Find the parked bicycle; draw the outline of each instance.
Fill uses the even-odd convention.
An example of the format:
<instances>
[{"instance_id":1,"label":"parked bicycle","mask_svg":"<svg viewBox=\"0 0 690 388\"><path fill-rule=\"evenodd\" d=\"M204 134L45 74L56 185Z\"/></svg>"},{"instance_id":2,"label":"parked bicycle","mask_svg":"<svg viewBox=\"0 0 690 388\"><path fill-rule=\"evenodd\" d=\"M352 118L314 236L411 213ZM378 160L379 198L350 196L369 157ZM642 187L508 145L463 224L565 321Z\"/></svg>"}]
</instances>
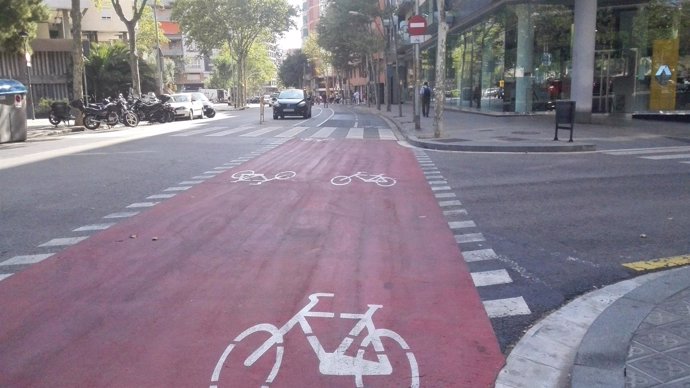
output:
<instances>
[{"instance_id":1,"label":"parked bicycle","mask_svg":"<svg viewBox=\"0 0 690 388\"><path fill-rule=\"evenodd\" d=\"M393 367L385 351L382 338L390 339L404 350L410 369L410 383L401 385L417 388L420 386L418 365L415 357L406 341L393 330L376 328L372 319L373 314L383 305L368 304L368 310L363 313L341 313L338 318L356 320L354 327L333 352L327 352L311 328L307 318L335 318L335 312L313 311L320 298L334 298L334 293L314 293L309 296L309 302L280 328L268 323L258 324L247 329L241 333L228 345L215 366L211 379L211 388L219 388L221 374L227 362L242 362L230 357L234 348L246 338L255 333L266 332L270 337L243 361L243 366L250 367L270 350L275 348L275 361L262 387L267 388L275 379L281 366L284 352L284 336L296 326L299 326L319 361L319 372L324 375L337 376L353 376L356 388L364 387L364 376L385 376L393 374ZM354 341L365 329L367 333L360 344L355 356L351 356L346 354ZM373 353L377 360L373 361L364 358L366 352ZM229 377L225 386L236 386L236 379Z\"/></svg>"}]
</instances>

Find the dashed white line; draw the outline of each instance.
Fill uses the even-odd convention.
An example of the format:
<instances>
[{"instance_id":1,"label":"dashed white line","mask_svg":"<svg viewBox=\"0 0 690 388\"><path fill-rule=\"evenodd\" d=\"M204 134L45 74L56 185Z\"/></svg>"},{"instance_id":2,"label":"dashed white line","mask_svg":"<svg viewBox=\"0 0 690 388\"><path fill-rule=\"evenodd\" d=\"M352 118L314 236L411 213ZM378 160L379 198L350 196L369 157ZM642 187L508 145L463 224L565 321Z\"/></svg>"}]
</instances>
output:
<instances>
[{"instance_id":1,"label":"dashed white line","mask_svg":"<svg viewBox=\"0 0 690 388\"><path fill-rule=\"evenodd\" d=\"M435 198L439 199L444 198L455 198L456 196L456 194L454 193L436 193L435 196Z\"/></svg>"},{"instance_id":2,"label":"dashed white line","mask_svg":"<svg viewBox=\"0 0 690 388\"><path fill-rule=\"evenodd\" d=\"M118 218L124 218L131 217L135 215L139 214L139 212L119 212L117 213L112 213L103 217L103 218L107 219Z\"/></svg>"},{"instance_id":3,"label":"dashed white line","mask_svg":"<svg viewBox=\"0 0 690 388\"><path fill-rule=\"evenodd\" d=\"M443 215L447 217L454 216L462 215L466 215L468 214L466 210L464 209L455 209L453 210L447 210L443 211Z\"/></svg>"},{"instance_id":4,"label":"dashed white line","mask_svg":"<svg viewBox=\"0 0 690 388\"><path fill-rule=\"evenodd\" d=\"M179 182L179 185L193 185L203 183L203 180L192 180L190 181L185 181Z\"/></svg>"},{"instance_id":5,"label":"dashed white line","mask_svg":"<svg viewBox=\"0 0 690 388\"><path fill-rule=\"evenodd\" d=\"M114 223L108 223L104 224L98 224L86 225L73 230L73 232L91 231L102 230L108 229L110 227L116 224Z\"/></svg>"},{"instance_id":6,"label":"dashed white line","mask_svg":"<svg viewBox=\"0 0 690 388\"><path fill-rule=\"evenodd\" d=\"M170 191L185 191L191 188L193 186L177 186L175 187L170 187L163 190L163 191L167 192Z\"/></svg>"},{"instance_id":7,"label":"dashed white line","mask_svg":"<svg viewBox=\"0 0 690 388\"><path fill-rule=\"evenodd\" d=\"M175 193L171 193L169 194L157 194L146 197L146 199L168 199L173 197L177 195Z\"/></svg>"},{"instance_id":8,"label":"dashed white line","mask_svg":"<svg viewBox=\"0 0 690 388\"><path fill-rule=\"evenodd\" d=\"M474 283L476 287L481 287L501 284L505 284L512 283L512 279L510 277L508 273L505 269L501 269L497 270L476 272L473 272L470 274Z\"/></svg>"},{"instance_id":9,"label":"dashed white line","mask_svg":"<svg viewBox=\"0 0 690 388\"><path fill-rule=\"evenodd\" d=\"M79 237L57 238L49 241L38 246L41 247L67 246L76 244L88 238L88 236L83 236Z\"/></svg>"},{"instance_id":10,"label":"dashed white line","mask_svg":"<svg viewBox=\"0 0 690 388\"><path fill-rule=\"evenodd\" d=\"M26 255L16 256L11 258L1 263L2 266L7 265L17 265L32 264L37 263L50 257L55 253L50 253L46 254Z\"/></svg>"},{"instance_id":11,"label":"dashed white line","mask_svg":"<svg viewBox=\"0 0 690 388\"><path fill-rule=\"evenodd\" d=\"M457 243L465 243L478 242L485 241L485 240L484 236L480 233L469 233L471 234L466 234L456 235L454 236Z\"/></svg>"},{"instance_id":12,"label":"dashed white line","mask_svg":"<svg viewBox=\"0 0 690 388\"><path fill-rule=\"evenodd\" d=\"M474 262L481 261L494 260L498 259L497 254L491 249L479 249L481 250L463 251L462 254L466 262Z\"/></svg>"},{"instance_id":13,"label":"dashed white line","mask_svg":"<svg viewBox=\"0 0 690 388\"><path fill-rule=\"evenodd\" d=\"M449 227L452 229L456 229L471 228L476 227L476 225L473 221L469 220L471 221L456 221L448 222Z\"/></svg>"},{"instance_id":14,"label":"dashed white line","mask_svg":"<svg viewBox=\"0 0 690 388\"><path fill-rule=\"evenodd\" d=\"M130 208L141 208L152 207L158 204L160 202L140 202L138 203L134 203L127 206L125 207Z\"/></svg>"},{"instance_id":15,"label":"dashed white line","mask_svg":"<svg viewBox=\"0 0 690 388\"><path fill-rule=\"evenodd\" d=\"M483 301L484 306L488 316L491 318L497 318L518 315L527 315L531 314L531 311L522 297L517 297L515 298L508 298L495 300Z\"/></svg>"},{"instance_id":16,"label":"dashed white line","mask_svg":"<svg viewBox=\"0 0 690 388\"><path fill-rule=\"evenodd\" d=\"M430 180L427 182L431 185L447 185L448 183L447 181L443 180Z\"/></svg>"},{"instance_id":17,"label":"dashed white line","mask_svg":"<svg viewBox=\"0 0 690 388\"><path fill-rule=\"evenodd\" d=\"M437 191L452 190L450 186L432 186L431 189L433 191Z\"/></svg>"},{"instance_id":18,"label":"dashed white line","mask_svg":"<svg viewBox=\"0 0 690 388\"><path fill-rule=\"evenodd\" d=\"M445 201L439 201L439 206L444 207L458 206L462 206L462 205L461 201L457 200L447 200Z\"/></svg>"}]
</instances>

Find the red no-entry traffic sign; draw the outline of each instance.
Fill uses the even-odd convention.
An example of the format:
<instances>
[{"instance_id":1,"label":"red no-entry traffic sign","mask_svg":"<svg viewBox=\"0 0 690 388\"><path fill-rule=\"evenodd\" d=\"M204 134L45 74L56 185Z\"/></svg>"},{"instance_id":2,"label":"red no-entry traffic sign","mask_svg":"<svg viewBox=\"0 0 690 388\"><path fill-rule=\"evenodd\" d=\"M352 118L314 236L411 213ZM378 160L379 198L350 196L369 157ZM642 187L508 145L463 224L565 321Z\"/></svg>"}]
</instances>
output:
<instances>
[{"instance_id":1,"label":"red no-entry traffic sign","mask_svg":"<svg viewBox=\"0 0 690 388\"><path fill-rule=\"evenodd\" d=\"M408 22L408 32L410 36L426 35L427 24L426 20L423 16L415 15L410 18Z\"/></svg>"}]
</instances>

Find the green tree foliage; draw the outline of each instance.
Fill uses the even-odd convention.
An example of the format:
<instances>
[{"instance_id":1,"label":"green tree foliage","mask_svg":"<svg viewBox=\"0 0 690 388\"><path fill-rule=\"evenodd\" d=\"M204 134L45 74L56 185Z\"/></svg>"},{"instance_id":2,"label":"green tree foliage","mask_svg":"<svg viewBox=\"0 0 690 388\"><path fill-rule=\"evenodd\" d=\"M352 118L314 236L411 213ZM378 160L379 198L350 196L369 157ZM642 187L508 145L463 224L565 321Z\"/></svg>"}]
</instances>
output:
<instances>
[{"instance_id":1,"label":"green tree foliage","mask_svg":"<svg viewBox=\"0 0 690 388\"><path fill-rule=\"evenodd\" d=\"M210 54L212 50L221 48L223 44L227 43L236 61L236 76L239 87L236 96L236 103L240 106L244 106L246 93L247 63L251 48L259 38L269 36L274 38L282 35L295 25L291 18L297 15L297 10L288 4L287 0L209 0L205 1L189 0L177 0L173 6L172 18L180 23L182 29L185 33L188 41L195 44L203 54Z\"/></svg>"},{"instance_id":2,"label":"green tree foliage","mask_svg":"<svg viewBox=\"0 0 690 388\"><path fill-rule=\"evenodd\" d=\"M235 67L236 63L231 54L229 47L226 42L217 54L213 59L213 69L210 80L207 86L208 88L219 89L229 89L234 87Z\"/></svg>"},{"instance_id":3,"label":"green tree foliage","mask_svg":"<svg viewBox=\"0 0 690 388\"><path fill-rule=\"evenodd\" d=\"M29 41L36 37L37 23L46 21L49 16L48 10L41 0L0 0L0 47L7 51L15 53L24 52L24 41L20 36L20 32L25 31L29 36Z\"/></svg>"},{"instance_id":4,"label":"green tree foliage","mask_svg":"<svg viewBox=\"0 0 690 388\"><path fill-rule=\"evenodd\" d=\"M160 21L157 26L154 20L153 11L150 7L146 7L138 24L137 29L136 44L137 52L140 57L143 57L148 54L154 54L157 46L157 32L158 34L158 40L161 46L167 45L170 41L165 35L163 30L160 25Z\"/></svg>"},{"instance_id":5,"label":"green tree foliage","mask_svg":"<svg viewBox=\"0 0 690 388\"><path fill-rule=\"evenodd\" d=\"M132 79L132 85L135 95L141 95L141 86L140 75L137 52L136 49L136 37L137 33L136 28L137 24L141 18L148 0L141 0L141 4L138 0L133 0L132 5L132 15L131 19L127 19L122 8L121 0L110 0L117 15L127 28L129 39L129 62L131 71L130 72ZM131 0L127 0L128 5Z\"/></svg>"},{"instance_id":6,"label":"green tree foliage","mask_svg":"<svg viewBox=\"0 0 690 388\"><path fill-rule=\"evenodd\" d=\"M296 87L301 88L303 83L303 77L304 71L307 65L307 56L300 50L288 55L284 60L279 70L278 75L280 82L286 87Z\"/></svg>"},{"instance_id":7,"label":"green tree foliage","mask_svg":"<svg viewBox=\"0 0 690 388\"><path fill-rule=\"evenodd\" d=\"M271 59L268 54L268 46L264 43L256 43L250 50L247 62L247 68L248 90L261 95L263 86L267 85L271 80L276 78L277 72L277 68Z\"/></svg>"},{"instance_id":8,"label":"green tree foliage","mask_svg":"<svg viewBox=\"0 0 690 388\"><path fill-rule=\"evenodd\" d=\"M129 48L125 43L119 42L112 44L93 44L85 66L89 94L99 101L106 97L115 97L120 93L127 94L131 85L131 76L129 62ZM156 91L155 69L151 66L144 63L141 67L141 80L142 88L145 92L152 91Z\"/></svg>"},{"instance_id":9,"label":"green tree foliage","mask_svg":"<svg viewBox=\"0 0 690 388\"><path fill-rule=\"evenodd\" d=\"M374 2L367 0L340 0L328 2L325 14L319 21L317 42L322 48L331 53L332 65L341 70L347 70L354 64L366 62L366 58L384 49L384 41L381 35L372 31L372 21L381 16L381 11L378 6L378 2Z\"/></svg>"}]
</instances>

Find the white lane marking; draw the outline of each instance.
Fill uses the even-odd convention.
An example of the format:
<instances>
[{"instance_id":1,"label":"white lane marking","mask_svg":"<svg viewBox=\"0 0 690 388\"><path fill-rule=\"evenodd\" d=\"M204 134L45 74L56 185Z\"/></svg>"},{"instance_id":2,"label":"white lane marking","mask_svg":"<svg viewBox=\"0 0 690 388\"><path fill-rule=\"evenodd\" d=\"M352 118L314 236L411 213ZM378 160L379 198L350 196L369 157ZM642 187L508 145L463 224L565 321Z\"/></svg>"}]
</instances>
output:
<instances>
[{"instance_id":1,"label":"white lane marking","mask_svg":"<svg viewBox=\"0 0 690 388\"><path fill-rule=\"evenodd\" d=\"M683 159L685 159L690 158L690 154L673 154L671 155L664 155L648 156L644 156L640 157L643 159L658 160Z\"/></svg>"},{"instance_id":2,"label":"white lane marking","mask_svg":"<svg viewBox=\"0 0 690 388\"><path fill-rule=\"evenodd\" d=\"M457 194L453 193L436 193L435 195L434 193L436 199L447 198L455 198Z\"/></svg>"},{"instance_id":3,"label":"white lane marking","mask_svg":"<svg viewBox=\"0 0 690 388\"><path fill-rule=\"evenodd\" d=\"M1 263L0 262L0 266L9 265L17 265L32 264L37 263L50 257L55 253L48 253L46 254L26 255L16 256L9 259Z\"/></svg>"},{"instance_id":4,"label":"white lane marking","mask_svg":"<svg viewBox=\"0 0 690 388\"><path fill-rule=\"evenodd\" d=\"M176 187L170 187L163 190L163 191L167 192L172 191L184 191L189 189L193 186L178 186Z\"/></svg>"},{"instance_id":5,"label":"white lane marking","mask_svg":"<svg viewBox=\"0 0 690 388\"><path fill-rule=\"evenodd\" d=\"M239 127L230 129L223 131L217 132L210 134L205 135L205 136L210 137L217 137L224 136L254 129L256 127L250 126L246 126L242 127Z\"/></svg>"},{"instance_id":6,"label":"white lane marking","mask_svg":"<svg viewBox=\"0 0 690 388\"><path fill-rule=\"evenodd\" d=\"M310 128L308 127L293 127L292 129L282 132L274 136L280 138L285 138L294 137L308 129Z\"/></svg>"},{"instance_id":7,"label":"white lane marking","mask_svg":"<svg viewBox=\"0 0 690 388\"><path fill-rule=\"evenodd\" d=\"M196 176L192 177L192 179L203 180L212 178L215 176L202 175L198 175L200 176Z\"/></svg>"},{"instance_id":8,"label":"white lane marking","mask_svg":"<svg viewBox=\"0 0 690 388\"><path fill-rule=\"evenodd\" d=\"M170 194L157 194L146 197L146 199L168 199L173 197L177 194L173 193L168 193Z\"/></svg>"},{"instance_id":9,"label":"white lane marking","mask_svg":"<svg viewBox=\"0 0 690 388\"><path fill-rule=\"evenodd\" d=\"M11 273L9 274L0 274L0 281L1 281L8 278L14 274Z\"/></svg>"},{"instance_id":10,"label":"white lane marking","mask_svg":"<svg viewBox=\"0 0 690 388\"><path fill-rule=\"evenodd\" d=\"M434 179L442 180L445 178L441 175L428 175L427 174L426 179L431 180L436 180Z\"/></svg>"},{"instance_id":11,"label":"white lane marking","mask_svg":"<svg viewBox=\"0 0 690 388\"><path fill-rule=\"evenodd\" d=\"M461 215L466 215L468 214L466 210L464 209L457 209L455 210L449 210L443 211L443 215L447 217L449 217Z\"/></svg>"},{"instance_id":12,"label":"white lane marking","mask_svg":"<svg viewBox=\"0 0 690 388\"><path fill-rule=\"evenodd\" d=\"M242 137L257 137L268 133L282 128L280 127L268 127L260 129L244 134L240 135Z\"/></svg>"},{"instance_id":13,"label":"white lane marking","mask_svg":"<svg viewBox=\"0 0 690 388\"><path fill-rule=\"evenodd\" d=\"M612 150L602 151L600 152L609 155L638 155L647 154L662 153L679 152L683 152L690 151L690 146L676 146L674 147L666 147L644 148L632 149Z\"/></svg>"},{"instance_id":14,"label":"white lane marking","mask_svg":"<svg viewBox=\"0 0 690 388\"><path fill-rule=\"evenodd\" d=\"M328 138L336 129L336 127L324 127L309 137L316 138Z\"/></svg>"},{"instance_id":15,"label":"white lane marking","mask_svg":"<svg viewBox=\"0 0 690 388\"><path fill-rule=\"evenodd\" d=\"M379 137L382 140L397 140L397 138L392 130L387 128L380 128L378 129Z\"/></svg>"},{"instance_id":16,"label":"white lane marking","mask_svg":"<svg viewBox=\"0 0 690 388\"><path fill-rule=\"evenodd\" d=\"M443 180L430 180L427 182L431 185L447 185L448 183L447 181Z\"/></svg>"},{"instance_id":17,"label":"white lane marking","mask_svg":"<svg viewBox=\"0 0 690 388\"><path fill-rule=\"evenodd\" d=\"M125 207L128 208L141 208L152 207L156 205L161 202L140 202L138 203L134 203L127 206Z\"/></svg>"},{"instance_id":18,"label":"white lane marking","mask_svg":"<svg viewBox=\"0 0 690 388\"><path fill-rule=\"evenodd\" d=\"M440 174L440 171L437 169L423 169L423 174L426 175Z\"/></svg>"},{"instance_id":19,"label":"white lane marking","mask_svg":"<svg viewBox=\"0 0 690 388\"><path fill-rule=\"evenodd\" d=\"M474 283L476 287L480 287L487 286L512 283L512 279L510 277L508 273L505 269L501 269L497 270L485 271L477 272L473 272L470 274Z\"/></svg>"},{"instance_id":20,"label":"white lane marking","mask_svg":"<svg viewBox=\"0 0 690 388\"><path fill-rule=\"evenodd\" d=\"M196 135L214 131L216 131L223 128L224 127L209 127L211 128L206 128L194 130L189 131L172 135L171 136L179 137L183 137Z\"/></svg>"},{"instance_id":21,"label":"white lane marking","mask_svg":"<svg viewBox=\"0 0 690 388\"><path fill-rule=\"evenodd\" d=\"M451 190L451 187L449 186L434 186L430 188L432 189L430 190L434 191L438 191Z\"/></svg>"},{"instance_id":22,"label":"white lane marking","mask_svg":"<svg viewBox=\"0 0 690 388\"><path fill-rule=\"evenodd\" d=\"M83 236L81 237L59 238L53 239L47 242L38 246L41 247L65 246L76 244L88 238L88 236Z\"/></svg>"},{"instance_id":23,"label":"white lane marking","mask_svg":"<svg viewBox=\"0 0 690 388\"><path fill-rule=\"evenodd\" d=\"M73 230L73 232L90 231L103 230L107 229L112 226L116 224L114 223L107 223L105 224L98 224L86 225Z\"/></svg>"},{"instance_id":24,"label":"white lane marking","mask_svg":"<svg viewBox=\"0 0 690 388\"><path fill-rule=\"evenodd\" d=\"M203 183L203 180L195 180L191 181L185 181L179 182L179 185L194 185L198 184Z\"/></svg>"},{"instance_id":25,"label":"white lane marking","mask_svg":"<svg viewBox=\"0 0 690 388\"><path fill-rule=\"evenodd\" d=\"M469 220L471 221L456 221L448 222L449 227L452 229L456 229L471 228L476 227L476 225L473 221Z\"/></svg>"},{"instance_id":26,"label":"white lane marking","mask_svg":"<svg viewBox=\"0 0 690 388\"><path fill-rule=\"evenodd\" d=\"M491 249L479 249L481 250L476 250L461 252L466 262L474 262L481 261L492 260L499 259L495 252Z\"/></svg>"},{"instance_id":27,"label":"white lane marking","mask_svg":"<svg viewBox=\"0 0 690 388\"><path fill-rule=\"evenodd\" d=\"M326 108L331 111L331 115L325 118L327 119L323 121L318 124L317 127L319 127L323 125L329 120L331 119L331 117L335 116L335 112L333 109L329 108ZM321 114L322 113L319 113L319 117ZM324 110L326 109L322 109L322 111Z\"/></svg>"},{"instance_id":28,"label":"white lane marking","mask_svg":"<svg viewBox=\"0 0 690 388\"><path fill-rule=\"evenodd\" d=\"M206 171L202 173L205 174L212 175L219 174L223 173L223 171L222 171Z\"/></svg>"},{"instance_id":29,"label":"white lane marking","mask_svg":"<svg viewBox=\"0 0 690 388\"><path fill-rule=\"evenodd\" d=\"M461 201L457 200L447 200L445 201L439 201L439 206L443 207L458 206L462 206L462 205Z\"/></svg>"},{"instance_id":30,"label":"white lane marking","mask_svg":"<svg viewBox=\"0 0 690 388\"><path fill-rule=\"evenodd\" d=\"M489 318L496 318L519 315L528 315L532 313L522 296L514 298L508 298L495 300L483 301L484 307Z\"/></svg>"},{"instance_id":31,"label":"white lane marking","mask_svg":"<svg viewBox=\"0 0 690 388\"><path fill-rule=\"evenodd\" d=\"M364 132L363 128L350 128L346 136L347 139L363 139L364 137Z\"/></svg>"},{"instance_id":32,"label":"white lane marking","mask_svg":"<svg viewBox=\"0 0 690 388\"><path fill-rule=\"evenodd\" d=\"M139 214L139 212L120 212L116 213L112 213L103 217L103 218L107 219L118 218L125 218L133 216Z\"/></svg>"},{"instance_id":33,"label":"white lane marking","mask_svg":"<svg viewBox=\"0 0 690 388\"><path fill-rule=\"evenodd\" d=\"M485 241L485 240L484 236L480 233L472 233L468 234L454 235L456 243L465 243L478 242Z\"/></svg>"}]
</instances>

